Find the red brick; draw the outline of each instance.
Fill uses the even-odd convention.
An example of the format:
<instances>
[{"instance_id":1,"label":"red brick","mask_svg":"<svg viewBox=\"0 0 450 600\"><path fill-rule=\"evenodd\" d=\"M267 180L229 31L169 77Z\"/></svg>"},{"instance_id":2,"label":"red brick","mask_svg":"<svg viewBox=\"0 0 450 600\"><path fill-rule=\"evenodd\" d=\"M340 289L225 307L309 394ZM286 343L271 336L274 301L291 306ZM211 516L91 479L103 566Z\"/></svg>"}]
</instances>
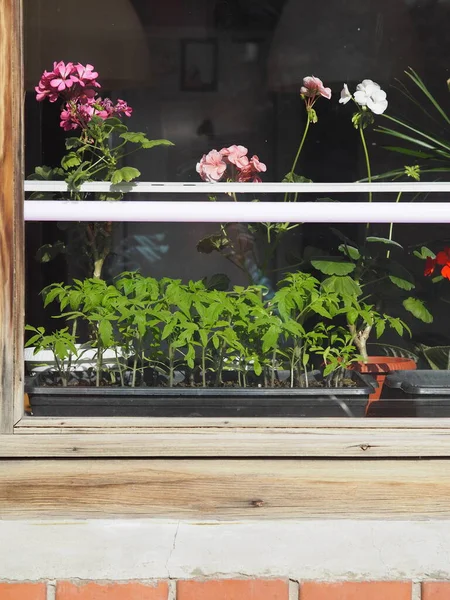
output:
<instances>
[{"instance_id":1,"label":"red brick","mask_svg":"<svg viewBox=\"0 0 450 600\"><path fill-rule=\"evenodd\" d=\"M411 600L412 584L409 582L354 582L332 583L306 582L300 585L300 596L301 600Z\"/></svg>"},{"instance_id":2,"label":"red brick","mask_svg":"<svg viewBox=\"0 0 450 600\"><path fill-rule=\"evenodd\" d=\"M427 582L422 584L422 600L450 600L450 583L442 582Z\"/></svg>"},{"instance_id":3,"label":"red brick","mask_svg":"<svg viewBox=\"0 0 450 600\"><path fill-rule=\"evenodd\" d=\"M281 580L231 580L185 581L177 581L177 600L288 600L288 582Z\"/></svg>"},{"instance_id":4,"label":"red brick","mask_svg":"<svg viewBox=\"0 0 450 600\"><path fill-rule=\"evenodd\" d=\"M58 582L56 589L56 600L167 600L168 594L168 586L166 582L156 582L155 585L138 583L116 583L100 584L96 583L76 584L68 582Z\"/></svg>"},{"instance_id":5,"label":"red brick","mask_svg":"<svg viewBox=\"0 0 450 600\"><path fill-rule=\"evenodd\" d=\"M46 600L46 583L0 583L0 600Z\"/></svg>"}]
</instances>

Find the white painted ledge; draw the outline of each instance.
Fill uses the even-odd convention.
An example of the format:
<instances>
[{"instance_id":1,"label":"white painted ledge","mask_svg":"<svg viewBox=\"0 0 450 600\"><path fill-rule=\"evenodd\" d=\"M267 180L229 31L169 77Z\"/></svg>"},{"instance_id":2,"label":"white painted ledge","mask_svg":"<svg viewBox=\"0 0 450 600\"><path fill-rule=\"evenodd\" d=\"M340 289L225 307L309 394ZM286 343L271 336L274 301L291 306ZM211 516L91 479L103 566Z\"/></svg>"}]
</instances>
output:
<instances>
[{"instance_id":1,"label":"white painted ledge","mask_svg":"<svg viewBox=\"0 0 450 600\"><path fill-rule=\"evenodd\" d=\"M121 580L166 578L229 577L279 577L303 580L430 580L450 578L450 521L439 520L421 521L333 520L216 522L166 521L149 519L135 520L99 520L37 521L32 520L0 521L0 580L79 579Z\"/></svg>"},{"instance_id":2,"label":"white painted ledge","mask_svg":"<svg viewBox=\"0 0 450 600\"><path fill-rule=\"evenodd\" d=\"M29 200L24 202L24 217L26 221L99 221L132 222L247 222L336 223L450 223L450 203L427 203L351 202L251 202L157 201L67 201Z\"/></svg>"},{"instance_id":3,"label":"white painted ledge","mask_svg":"<svg viewBox=\"0 0 450 600\"><path fill-rule=\"evenodd\" d=\"M193 182L149 182L140 181L128 183L114 184L107 182L92 182L82 184L79 189L83 192L102 192L113 191L127 193L161 193L182 194L191 193L207 195L232 192L256 195L271 193L297 193L301 194L310 193L364 193L368 192L381 193L395 193L402 192L407 193L430 192L435 193L450 192L450 181L429 182L401 181L389 182L338 182L316 183L281 183L277 182L247 183L223 182L215 183ZM68 184L62 181L25 180L24 185L24 192L64 192L68 190Z\"/></svg>"}]
</instances>

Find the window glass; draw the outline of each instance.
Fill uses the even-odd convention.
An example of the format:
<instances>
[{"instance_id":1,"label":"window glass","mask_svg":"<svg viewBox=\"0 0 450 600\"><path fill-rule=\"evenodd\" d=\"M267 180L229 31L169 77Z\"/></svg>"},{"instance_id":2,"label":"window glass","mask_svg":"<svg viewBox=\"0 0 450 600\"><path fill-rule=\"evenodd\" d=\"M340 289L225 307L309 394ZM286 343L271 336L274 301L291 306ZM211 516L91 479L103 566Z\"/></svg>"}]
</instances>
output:
<instances>
[{"instance_id":1,"label":"window glass","mask_svg":"<svg viewBox=\"0 0 450 600\"><path fill-rule=\"evenodd\" d=\"M27 387L35 415L277 416L448 416L450 341L445 327L449 297L450 255L447 224L425 223L390 224L387 211L383 223L362 223L349 212L347 223L320 222L342 202L389 203L410 210L412 203L446 202L447 192L435 192L435 182L447 182L450 153L446 52L449 3L443 0L325 1L313 4L298 0L125 0L69 3L61 0L24 0L27 198L44 212L26 226ZM205 223L198 203L251 202L310 203L320 206L316 221L278 223L223 221ZM106 202L102 216L85 221L49 218L39 200L117 201L124 217L113 221ZM298 188L313 183L358 182L424 183L424 187L342 193L333 184L322 193ZM82 184L95 181L120 185L137 182L210 183L202 188L121 188L86 191ZM132 203L155 200L175 203L158 222L142 222ZM199 219L173 223L171 212L186 208ZM231 183L258 184L248 195ZM265 183L286 182L286 188L272 193ZM54 190L54 181L67 182L69 190ZM61 386L67 388L55 409L55 399ZM40 398L34 388L45 388Z\"/></svg>"}]
</instances>

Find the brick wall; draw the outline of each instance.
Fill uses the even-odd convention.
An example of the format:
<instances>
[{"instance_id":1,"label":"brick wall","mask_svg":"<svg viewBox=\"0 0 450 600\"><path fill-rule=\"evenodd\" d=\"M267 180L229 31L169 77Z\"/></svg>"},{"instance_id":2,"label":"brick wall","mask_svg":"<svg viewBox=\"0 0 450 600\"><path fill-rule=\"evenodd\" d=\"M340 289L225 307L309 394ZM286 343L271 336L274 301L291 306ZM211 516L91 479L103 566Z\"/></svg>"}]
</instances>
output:
<instances>
[{"instance_id":1,"label":"brick wall","mask_svg":"<svg viewBox=\"0 0 450 600\"><path fill-rule=\"evenodd\" d=\"M310 581L300 582L284 579L211 579L207 580L175 580L119 582L74 582L68 581L0 583L0 600L450 600L450 582L431 582L415 583L407 581L326 582Z\"/></svg>"}]
</instances>

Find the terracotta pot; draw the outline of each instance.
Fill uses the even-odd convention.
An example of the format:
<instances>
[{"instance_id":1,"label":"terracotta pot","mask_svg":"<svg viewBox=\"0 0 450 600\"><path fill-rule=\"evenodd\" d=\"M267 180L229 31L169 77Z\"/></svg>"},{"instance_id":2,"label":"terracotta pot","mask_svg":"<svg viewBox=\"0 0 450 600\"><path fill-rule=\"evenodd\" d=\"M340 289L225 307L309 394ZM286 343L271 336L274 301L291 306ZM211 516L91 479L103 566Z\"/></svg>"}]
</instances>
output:
<instances>
[{"instance_id":1,"label":"terracotta pot","mask_svg":"<svg viewBox=\"0 0 450 600\"><path fill-rule=\"evenodd\" d=\"M375 377L379 387L373 393L369 395L369 401L367 407L369 407L370 403L379 400L385 379L390 372L400 370L416 370L416 362L412 359L399 357L377 356L369 356L366 363L357 363L353 365L354 369L361 373L368 373Z\"/></svg>"}]
</instances>

